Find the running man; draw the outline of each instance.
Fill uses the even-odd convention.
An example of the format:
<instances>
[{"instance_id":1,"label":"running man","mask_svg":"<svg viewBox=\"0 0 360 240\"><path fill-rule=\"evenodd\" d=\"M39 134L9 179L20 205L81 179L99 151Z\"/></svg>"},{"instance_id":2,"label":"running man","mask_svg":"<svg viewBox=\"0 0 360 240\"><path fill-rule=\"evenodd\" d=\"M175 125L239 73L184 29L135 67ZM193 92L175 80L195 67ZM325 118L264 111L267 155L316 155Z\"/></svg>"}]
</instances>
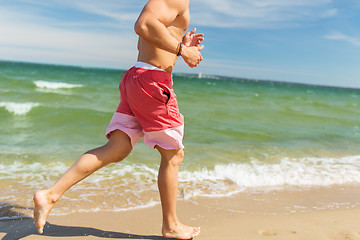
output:
<instances>
[{"instance_id":1,"label":"running man","mask_svg":"<svg viewBox=\"0 0 360 240\"><path fill-rule=\"evenodd\" d=\"M121 101L107 129L106 134L108 141L106 145L89 151L82 155L74 164L51 188L36 192L34 196L34 220L39 233L43 233L43 229L50 211L63 194L71 187L97 170L109 164L123 160L128 155L139 140L144 137L144 143L158 150L161 156L161 162L158 177L158 184L162 206L163 218L162 235L167 238L188 239L195 237L200 233L200 228L186 226L179 222L176 212L176 206L178 183L178 170L184 156L182 140L184 119L179 111L175 94L172 88L172 79L171 75L176 61L179 55L192 68L197 66L203 59L200 51L204 48L200 45L203 40L203 34L196 34L196 28L185 34L190 21L189 0L149 0L143 9L135 25L135 32L139 35L138 48L139 52L137 64L123 75L120 85Z\"/></svg>"}]
</instances>

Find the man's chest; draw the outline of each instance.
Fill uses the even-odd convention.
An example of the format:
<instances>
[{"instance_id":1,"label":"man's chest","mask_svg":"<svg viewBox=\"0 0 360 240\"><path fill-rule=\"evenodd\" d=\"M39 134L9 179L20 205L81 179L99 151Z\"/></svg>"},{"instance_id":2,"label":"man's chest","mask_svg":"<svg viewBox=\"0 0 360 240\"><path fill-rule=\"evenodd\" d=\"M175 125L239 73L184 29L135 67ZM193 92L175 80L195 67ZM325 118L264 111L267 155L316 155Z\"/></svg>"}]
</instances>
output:
<instances>
[{"instance_id":1,"label":"man's chest","mask_svg":"<svg viewBox=\"0 0 360 240\"><path fill-rule=\"evenodd\" d=\"M185 33L189 24L190 20L190 16L189 11L186 11L184 14L180 15L178 15L172 23L167 27L170 32L173 36L180 36L182 37Z\"/></svg>"}]
</instances>

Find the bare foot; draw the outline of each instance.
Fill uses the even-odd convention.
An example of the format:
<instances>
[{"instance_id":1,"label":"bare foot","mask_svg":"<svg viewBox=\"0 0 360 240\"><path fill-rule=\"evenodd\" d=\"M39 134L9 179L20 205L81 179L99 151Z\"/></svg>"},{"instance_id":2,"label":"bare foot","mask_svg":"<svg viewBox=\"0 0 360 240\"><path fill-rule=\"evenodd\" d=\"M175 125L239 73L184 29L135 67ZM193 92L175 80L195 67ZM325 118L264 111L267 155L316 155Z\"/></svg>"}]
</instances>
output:
<instances>
[{"instance_id":1,"label":"bare foot","mask_svg":"<svg viewBox=\"0 0 360 240\"><path fill-rule=\"evenodd\" d=\"M200 233L200 228L198 227L190 227L182 224L178 224L173 228L167 229L163 227L162 231L162 235L166 238L171 238L187 240L185 239L191 239L198 236Z\"/></svg>"},{"instance_id":2,"label":"bare foot","mask_svg":"<svg viewBox=\"0 0 360 240\"><path fill-rule=\"evenodd\" d=\"M48 190L43 190L35 193L33 198L35 206L34 211L34 218L35 224L39 233L42 234L43 232L44 225L46 224L46 220L51 210L55 204L55 203L51 198L49 193Z\"/></svg>"}]
</instances>

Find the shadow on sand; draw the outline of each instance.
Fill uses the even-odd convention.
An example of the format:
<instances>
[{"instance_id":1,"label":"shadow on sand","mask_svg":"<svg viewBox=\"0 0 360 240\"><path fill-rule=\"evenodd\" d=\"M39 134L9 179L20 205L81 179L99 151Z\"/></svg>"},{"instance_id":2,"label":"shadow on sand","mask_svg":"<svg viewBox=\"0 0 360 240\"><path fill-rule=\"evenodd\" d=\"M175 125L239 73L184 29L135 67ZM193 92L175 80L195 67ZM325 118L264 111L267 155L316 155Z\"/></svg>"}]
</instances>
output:
<instances>
[{"instance_id":1,"label":"shadow on sand","mask_svg":"<svg viewBox=\"0 0 360 240\"><path fill-rule=\"evenodd\" d=\"M20 206L13 205L6 203L0 203L0 215L1 219L8 219L6 220L0 220L0 233L4 233L6 234L1 240L18 240L31 235L38 235L34 222L33 218L19 214L15 209L27 209ZM142 239L163 240L168 239L161 236L149 235L140 235L117 232L104 231L99 229L85 227L63 226L47 223L44 228L44 234L41 236L59 237L94 236L101 238L126 239ZM18 219L11 219L16 218Z\"/></svg>"}]
</instances>

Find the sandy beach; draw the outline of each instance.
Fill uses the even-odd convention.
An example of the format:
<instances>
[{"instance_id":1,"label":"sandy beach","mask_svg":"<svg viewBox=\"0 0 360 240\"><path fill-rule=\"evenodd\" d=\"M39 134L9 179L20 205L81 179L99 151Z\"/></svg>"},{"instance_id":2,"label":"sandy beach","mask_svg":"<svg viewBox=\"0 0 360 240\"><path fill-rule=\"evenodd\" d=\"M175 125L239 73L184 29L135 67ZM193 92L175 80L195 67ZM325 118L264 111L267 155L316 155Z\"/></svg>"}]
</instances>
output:
<instances>
[{"instance_id":1,"label":"sandy beach","mask_svg":"<svg viewBox=\"0 0 360 240\"><path fill-rule=\"evenodd\" d=\"M360 239L360 223L359 191L357 186L345 187L322 188L299 191L274 191L266 193L252 193L220 198L197 198L190 201L180 200L178 204L179 217L184 223L195 226L201 226L203 232L195 239L217 240L221 239L234 240L265 239L288 240L325 240ZM18 220L0 221L0 236L2 240L29 239L106 239L110 238L119 239L164 239L161 235L161 207L157 205L153 207L125 211L113 212L77 213L64 216L50 216L43 235L37 235L32 218ZM345 198L349 200L346 205L336 205L341 199L343 203Z\"/></svg>"}]
</instances>

